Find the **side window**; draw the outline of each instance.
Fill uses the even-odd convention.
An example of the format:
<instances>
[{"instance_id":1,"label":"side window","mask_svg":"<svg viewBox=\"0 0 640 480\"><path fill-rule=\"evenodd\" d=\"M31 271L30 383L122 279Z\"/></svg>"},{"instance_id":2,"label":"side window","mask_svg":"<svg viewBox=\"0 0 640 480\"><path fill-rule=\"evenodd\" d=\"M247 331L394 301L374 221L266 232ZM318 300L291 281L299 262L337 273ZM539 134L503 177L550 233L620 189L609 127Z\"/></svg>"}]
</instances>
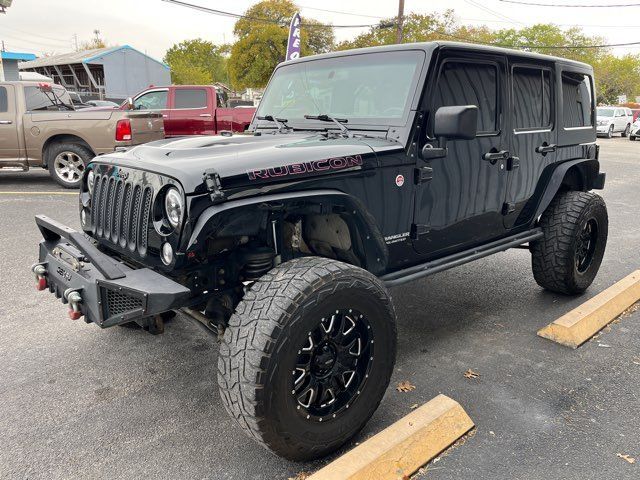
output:
<instances>
[{"instance_id":1,"label":"side window","mask_svg":"<svg viewBox=\"0 0 640 480\"><path fill-rule=\"evenodd\" d=\"M569 72L562 72L563 122L565 128L580 127L588 127L593 125L592 110L593 112L592 97L592 81L590 76L579 73Z\"/></svg>"},{"instance_id":2,"label":"side window","mask_svg":"<svg viewBox=\"0 0 640 480\"><path fill-rule=\"evenodd\" d=\"M551 101L552 97L551 90L551 78L549 70L529 67L515 67L513 70L513 109L514 125L515 129L525 129L548 128L552 126L552 122Z\"/></svg>"},{"instance_id":3,"label":"side window","mask_svg":"<svg viewBox=\"0 0 640 480\"><path fill-rule=\"evenodd\" d=\"M136 98L133 103L134 105L134 110L159 110L166 109L167 105L167 91L165 90L163 91L154 91L143 94Z\"/></svg>"},{"instance_id":4,"label":"side window","mask_svg":"<svg viewBox=\"0 0 640 480\"><path fill-rule=\"evenodd\" d=\"M456 61L449 61L444 64L437 83L434 94L434 105L432 117L440 106L474 105L478 106L478 134L496 134L498 130L498 99L498 71L496 65L479 63L467 63Z\"/></svg>"},{"instance_id":5,"label":"side window","mask_svg":"<svg viewBox=\"0 0 640 480\"><path fill-rule=\"evenodd\" d=\"M8 100L7 89L4 87L0 87L0 112L7 112L8 110Z\"/></svg>"},{"instance_id":6,"label":"side window","mask_svg":"<svg viewBox=\"0 0 640 480\"><path fill-rule=\"evenodd\" d=\"M207 91L204 89L176 89L175 92L174 108L178 109L201 108L207 108Z\"/></svg>"}]
</instances>

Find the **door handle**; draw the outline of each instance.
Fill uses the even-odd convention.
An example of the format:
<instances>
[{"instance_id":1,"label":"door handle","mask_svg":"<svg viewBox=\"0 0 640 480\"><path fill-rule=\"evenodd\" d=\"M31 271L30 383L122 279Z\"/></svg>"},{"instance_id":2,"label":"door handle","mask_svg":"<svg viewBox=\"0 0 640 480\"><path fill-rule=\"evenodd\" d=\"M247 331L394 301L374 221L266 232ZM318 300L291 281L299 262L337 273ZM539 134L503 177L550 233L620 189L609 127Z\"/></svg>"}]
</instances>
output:
<instances>
[{"instance_id":1,"label":"door handle","mask_svg":"<svg viewBox=\"0 0 640 480\"><path fill-rule=\"evenodd\" d=\"M557 146L558 145L554 144L549 145L543 144L543 145L536 147L535 151L538 153L544 154L554 152L556 151Z\"/></svg>"},{"instance_id":2,"label":"door handle","mask_svg":"<svg viewBox=\"0 0 640 480\"><path fill-rule=\"evenodd\" d=\"M505 150L501 150L499 151L491 151L483 154L482 159L489 162L494 166L498 161L503 160L507 160L511 154Z\"/></svg>"},{"instance_id":3,"label":"door handle","mask_svg":"<svg viewBox=\"0 0 640 480\"><path fill-rule=\"evenodd\" d=\"M202 117L211 118L212 115L207 113L208 114L200 114L199 117Z\"/></svg>"},{"instance_id":4,"label":"door handle","mask_svg":"<svg viewBox=\"0 0 640 480\"><path fill-rule=\"evenodd\" d=\"M10 120L0 120L0 124L4 125L8 125L14 123Z\"/></svg>"}]
</instances>

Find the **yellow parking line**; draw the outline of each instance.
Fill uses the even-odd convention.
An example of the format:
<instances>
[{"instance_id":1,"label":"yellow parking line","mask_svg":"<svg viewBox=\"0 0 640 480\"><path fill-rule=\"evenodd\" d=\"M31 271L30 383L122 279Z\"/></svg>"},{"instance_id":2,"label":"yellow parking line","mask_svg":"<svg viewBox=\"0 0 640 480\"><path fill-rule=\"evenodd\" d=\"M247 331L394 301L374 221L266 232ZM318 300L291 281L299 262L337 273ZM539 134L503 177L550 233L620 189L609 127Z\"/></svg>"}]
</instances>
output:
<instances>
[{"instance_id":1,"label":"yellow parking line","mask_svg":"<svg viewBox=\"0 0 640 480\"><path fill-rule=\"evenodd\" d=\"M0 191L0 195L78 195L78 192L67 192L49 191L51 192L43 191Z\"/></svg>"}]
</instances>

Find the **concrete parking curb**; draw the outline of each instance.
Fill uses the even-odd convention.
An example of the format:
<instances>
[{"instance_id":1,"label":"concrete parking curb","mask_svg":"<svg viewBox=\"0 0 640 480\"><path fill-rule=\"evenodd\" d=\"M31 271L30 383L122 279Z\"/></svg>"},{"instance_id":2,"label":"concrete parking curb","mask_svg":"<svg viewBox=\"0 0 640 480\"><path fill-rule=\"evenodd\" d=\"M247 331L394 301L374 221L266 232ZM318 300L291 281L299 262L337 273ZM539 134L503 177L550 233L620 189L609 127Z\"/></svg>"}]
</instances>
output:
<instances>
[{"instance_id":1,"label":"concrete parking curb","mask_svg":"<svg viewBox=\"0 0 640 480\"><path fill-rule=\"evenodd\" d=\"M625 310L640 299L640 269L632 273L607 289L538 331L538 335L566 346L576 348L586 341L612 321Z\"/></svg>"},{"instance_id":2,"label":"concrete parking curb","mask_svg":"<svg viewBox=\"0 0 640 480\"><path fill-rule=\"evenodd\" d=\"M308 480L374 480L406 478L439 454L474 427L474 423L459 403L444 395L439 395L345 454L335 460L308 478Z\"/></svg>"}]
</instances>

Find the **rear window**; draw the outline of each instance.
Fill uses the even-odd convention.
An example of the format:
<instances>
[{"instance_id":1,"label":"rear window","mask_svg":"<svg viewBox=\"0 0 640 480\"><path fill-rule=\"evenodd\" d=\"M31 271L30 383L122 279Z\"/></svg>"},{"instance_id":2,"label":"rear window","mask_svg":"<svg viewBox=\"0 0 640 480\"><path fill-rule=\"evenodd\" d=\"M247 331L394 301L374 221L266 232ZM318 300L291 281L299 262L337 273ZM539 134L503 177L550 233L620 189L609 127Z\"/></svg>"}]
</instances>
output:
<instances>
[{"instance_id":1,"label":"rear window","mask_svg":"<svg viewBox=\"0 0 640 480\"><path fill-rule=\"evenodd\" d=\"M206 108L207 104L207 93L205 89L176 89L175 92L174 108L178 109L183 108Z\"/></svg>"},{"instance_id":2,"label":"rear window","mask_svg":"<svg viewBox=\"0 0 640 480\"><path fill-rule=\"evenodd\" d=\"M7 112L8 110L8 102L7 91L5 87L0 87L0 112Z\"/></svg>"},{"instance_id":3,"label":"rear window","mask_svg":"<svg viewBox=\"0 0 640 480\"><path fill-rule=\"evenodd\" d=\"M592 100L592 86L591 77L580 73L568 72L564 71L562 75L563 112L564 128L586 127L593 125L592 113L593 109Z\"/></svg>"},{"instance_id":4,"label":"rear window","mask_svg":"<svg viewBox=\"0 0 640 480\"><path fill-rule=\"evenodd\" d=\"M524 67L516 67L513 71L513 88L515 129L527 129L546 128L550 127L552 123L551 108L551 88L550 71L544 69Z\"/></svg>"},{"instance_id":5,"label":"rear window","mask_svg":"<svg viewBox=\"0 0 640 480\"><path fill-rule=\"evenodd\" d=\"M68 93L65 89L59 86L52 86L52 92L44 92L39 88L35 86L26 86L24 90L26 106L26 111L51 110L65 109L59 105L60 102L70 106L73 105Z\"/></svg>"},{"instance_id":6,"label":"rear window","mask_svg":"<svg viewBox=\"0 0 640 480\"><path fill-rule=\"evenodd\" d=\"M477 105L478 109L477 129L479 134L489 134L497 132L497 90L498 86L497 79L497 68L494 64L471 63L464 63L456 61L448 61L444 65L437 84L434 97L435 104L434 112L441 106Z\"/></svg>"}]
</instances>

